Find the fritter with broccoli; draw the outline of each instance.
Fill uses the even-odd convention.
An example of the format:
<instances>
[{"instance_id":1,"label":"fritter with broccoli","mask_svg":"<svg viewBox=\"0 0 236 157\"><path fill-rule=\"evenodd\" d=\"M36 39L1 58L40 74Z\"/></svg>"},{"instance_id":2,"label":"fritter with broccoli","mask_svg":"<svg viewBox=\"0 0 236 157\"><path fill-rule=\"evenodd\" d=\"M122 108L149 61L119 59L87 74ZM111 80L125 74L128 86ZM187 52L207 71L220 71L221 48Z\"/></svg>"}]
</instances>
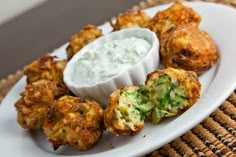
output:
<instances>
[{"instance_id":1,"label":"fritter with broccoli","mask_svg":"<svg viewBox=\"0 0 236 157\"><path fill-rule=\"evenodd\" d=\"M110 96L109 102L104 112L104 123L106 128L111 132L116 135L133 135L139 132L144 126L144 124L145 114L153 108L153 106L149 101L148 95L145 94L147 94L143 86L137 87L139 86L128 86L123 88L115 90Z\"/></svg>"},{"instance_id":2,"label":"fritter with broccoli","mask_svg":"<svg viewBox=\"0 0 236 157\"><path fill-rule=\"evenodd\" d=\"M150 96L150 100L155 107L146 115L151 122L158 123L162 118L167 117L171 117L176 115L182 111L190 107L197 101L200 96L201 86L200 82L198 80L196 73L191 71L186 71L181 69L167 68L168 69L158 70L149 74L145 83L145 87L148 92Z\"/></svg>"}]
</instances>

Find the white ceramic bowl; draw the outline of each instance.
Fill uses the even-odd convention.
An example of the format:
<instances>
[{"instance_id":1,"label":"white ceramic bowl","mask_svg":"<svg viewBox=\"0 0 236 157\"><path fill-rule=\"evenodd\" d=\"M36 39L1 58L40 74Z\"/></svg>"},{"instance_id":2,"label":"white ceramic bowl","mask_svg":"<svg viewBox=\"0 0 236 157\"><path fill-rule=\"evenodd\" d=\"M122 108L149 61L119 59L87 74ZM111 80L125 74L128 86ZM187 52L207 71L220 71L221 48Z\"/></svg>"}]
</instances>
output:
<instances>
[{"instance_id":1,"label":"white ceramic bowl","mask_svg":"<svg viewBox=\"0 0 236 157\"><path fill-rule=\"evenodd\" d=\"M106 106L110 95L115 89L123 87L129 85L138 85L143 84L146 79L147 74L157 69L159 62L159 42L154 32L147 29L141 28L129 28L131 29L126 29L114 32L111 33L99 38L92 42L87 45L74 55L72 59L68 63L63 73L64 77L64 81L70 90L76 95L90 98L98 102L104 106ZM81 55L82 55L90 49L96 48L106 43L118 39L123 39L131 37L141 38L147 41L151 44L151 48L143 58L137 63L131 67L126 69L115 76L108 79L108 80L92 85L80 86L74 82L74 69L80 66L76 64Z\"/></svg>"}]
</instances>

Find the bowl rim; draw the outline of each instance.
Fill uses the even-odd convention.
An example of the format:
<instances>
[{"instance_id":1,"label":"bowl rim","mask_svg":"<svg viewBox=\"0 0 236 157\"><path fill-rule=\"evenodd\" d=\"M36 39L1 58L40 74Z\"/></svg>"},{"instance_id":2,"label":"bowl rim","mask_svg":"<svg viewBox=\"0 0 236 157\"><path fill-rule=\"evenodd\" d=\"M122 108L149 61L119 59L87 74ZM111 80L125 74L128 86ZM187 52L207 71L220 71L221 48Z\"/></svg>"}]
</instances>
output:
<instances>
[{"instance_id":1,"label":"bowl rim","mask_svg":"<svg viewBox=\"0 0 236 157\"><path fill-rule=\"evenodd\" d=\"M140 65L150 54L150 52L155 51L156 47L158 48L156 53L159 53L159 47L160 45L159 40L157 36L154 32L149 29L145 28L140 28L136 27L138 28L128 28L109 33L105 35L100 37L89 43L79 50L69 61L66 66L63 72L63 80L68 87L76 89L91 88L101 85L109 83L112 80L118 78L123 74L126 72L130 72L132 68L133 69ZM106 43L110 41L115 40L114 37L120 37L117 39L124 39L128 37L132 37L135 36L147 40L147 36L148 37L148 41L151 45L151 47L145 55L144 57L143 57L137 62L132 66L126 69L121 71L115 75L105 80L96 82L96 83L89 85L79 85L72 81L71 76L74 71L74 66L76 66L77 61L81 55L82 55L88 50L95 47L100 44L102 43ZM132 36L126 36L128 35L132 34ZM128 32L132 32L129 34ZM156 44L157 46L153 46ZM147 34L144 36L142 35Z\"/></svg>"}]
</instances>

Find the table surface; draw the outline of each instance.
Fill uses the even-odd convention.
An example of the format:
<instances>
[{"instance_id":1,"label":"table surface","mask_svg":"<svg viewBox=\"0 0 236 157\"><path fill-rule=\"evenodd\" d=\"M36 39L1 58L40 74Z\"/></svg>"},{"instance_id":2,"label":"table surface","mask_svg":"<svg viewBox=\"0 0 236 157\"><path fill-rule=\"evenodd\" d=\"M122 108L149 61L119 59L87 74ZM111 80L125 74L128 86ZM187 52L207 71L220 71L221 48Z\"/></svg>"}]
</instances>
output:
<instances>
[{"instance_id":1,"label":"table surface","mask_svg":"<svg viewBox=\"0 0 236 157\"><path fill-rule=\"evenodd\" d=\"M48 1L34 8L4 24L0 25L0 69L0 79L5 77L9 74L13 73L22 68L27 64L46 53L51 51L69 40L70 36L82 29L85 25L90 23L92 24L99 25L110 19L111 17L115 16L136 4L137 4L142 0L123 0L115 1L101 0L97 1L87 0L72 0L68 1L60 0Z\"/></svg>"}]
</instances>

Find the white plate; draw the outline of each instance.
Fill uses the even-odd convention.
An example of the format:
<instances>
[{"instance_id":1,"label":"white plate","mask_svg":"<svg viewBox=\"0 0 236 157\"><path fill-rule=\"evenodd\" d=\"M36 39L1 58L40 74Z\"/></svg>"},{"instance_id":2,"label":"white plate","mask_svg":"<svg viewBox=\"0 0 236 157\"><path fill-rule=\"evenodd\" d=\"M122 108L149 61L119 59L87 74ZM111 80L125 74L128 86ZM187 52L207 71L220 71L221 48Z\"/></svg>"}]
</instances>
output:
<instances>
[{"instance_id":1,"label":"white plate","mask_svg":"<svg viewBox=\"0 0 236 157\"><path fill-rule=\"evenodd\" d=\"M33 157L34 156L38 157L45 156L49 157L58 156L63 156L80 155L84 157L91 156L97 157L106 156L133 156L139 156L145 154L154 150L173 140L195 126L216 109L236 87L236 48L235 44L236 34L236 11L232 8L227 7L222 5L209 3L196 2L194 3L184 3L194 8L202 17L201 29L207 31L212 37L218 46L220 53L220 59L217 65L200 77L200 80L203 86L202 94L200 100L193 106L181 115L171 119L166 120L157 125L146 123L145 127L137 136L129 137L116 137L106 132L100 141L89 151L80 152L68 146L62 147L57 151L53 151L48 142L41 131L33 132L24 130L16 123L16 112L14 106L15 101L20 97L19 93L23 91L25 86L25 77L22 78L11 90L5 98L0 108L0 152L1 156ZM157 11L169 7L169 5L165 5L144 10L150 15L153 16ZM53 53L65 58L65 44ZM99 27L107 34L111 29L108 23L107 23ZM110 144L114 146L114 149L109 149Z\"/></svg>"}]
</instances>

